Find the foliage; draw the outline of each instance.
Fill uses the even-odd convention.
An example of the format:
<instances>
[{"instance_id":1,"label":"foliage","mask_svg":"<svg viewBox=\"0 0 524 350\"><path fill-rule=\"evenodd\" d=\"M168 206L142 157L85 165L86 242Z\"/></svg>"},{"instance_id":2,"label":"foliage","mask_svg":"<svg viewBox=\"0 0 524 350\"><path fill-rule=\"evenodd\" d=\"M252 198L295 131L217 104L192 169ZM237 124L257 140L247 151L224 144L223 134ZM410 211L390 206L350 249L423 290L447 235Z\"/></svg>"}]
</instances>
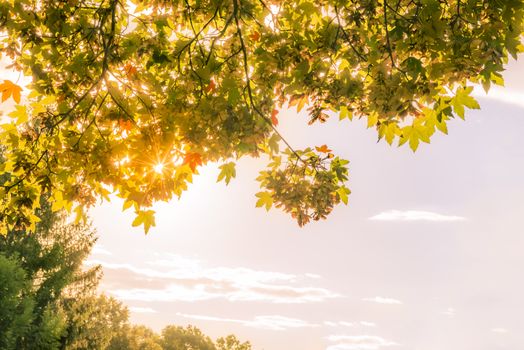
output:
<instances>
[{"instance_id":1,"label":"foliage","mask_svg":"<svg viewBox=\"0 0 524 350\"><path fill-rule=\"evenodd\" d=\"M251 350L251 346L249 342L241 342L233 335L229 335L226 337L218 338L214 343L209 337L205 335L197 328L190 325L185 328L184 327L169 325L162 330L161 336L162 338L160 342L163 350Z\"/></svg>"},{"instance_id":2,"label":"foliage","mask_svg":"<svg viewBox=\"0 0 524 350\"><path fill-rule=\"evenodd\" d=\"M243 343L237 339L234 335L229 335L226 337L217 339L216 344L216 346L217 350L251 350L251 344L248 342L243 342Z\"/></svg>"},{"instance_id":3,"label":"foliage","mask_svg":"<svg viewBox=\"0 0 524 350\"><path fill-rule=\"evenodd\" d=\"M122 349L133 350L162 350L162 346L160 344L160 337L152 330L142 325L126 325L118 334L113 337L110 344L105 350L118 350Z\"/></svg>"},{"instance_id":4,"label":"foliage","mask_svg":"<svg viewBox=\"0 0 524 350\"><path fill-rule=\"evenodd\" d=\"M0 0L0 31L7 33L1 44L0 51L13 61L12 68L32 77L26 102L16 107L0 131L6 159L0 169L7 177L0 188L0 231L5 234L9 229L30 227L37 220L33 214L42 193L52 192L53 209L74 210L81 219L86 208L113 192L125 200L124 208L133 208L138 216L135 225L154 226L154 212L148 209L155 201L166 201L185 192L200 166L213 161L222 164L219 179L228 183L235 175L233 162L240 157L267 155L271 166L260 175L262 189L257 206L278 206L295 217L300 225L326 217L339 202L347 202L347 161L338 158L322 146L295 151L278 132L278 110L285 104L300 109L308 107L309 123L324 122L335 111L341 119L366 118L369 127L377 130L379 139L408 145L415 151L421 142L429 143L434 131L447 132L447 122L456 116L463 118L465 108L480 108L471 95L472 83L482 84L487 91L492 83L502 84L503 65L522 50L524 7L523 0L355 0L351 1L333 0L199 0L153 1L85 0L57 1L36 0ZM6 79L0 86L3 101L11 96L18 104L19 89Z\"/></svg>"},{"instance_id":5,"label":"foliage","mask_svg":"<svg viewBox=\"0 0 524 350\"><path fill-rule=\"evenodd\" d=\"M169 325L162 330L162 348L165 350L184 350L188 349L209 350L216 350L213 341L202 333L198 328L192 326L184 327Z\"/></svg>"},{"instance_id":6,"label":"foliage","mask_svg":"<svg viewBox=\"0 0 524 350\"><path fill-rule=\"evenodd\" d=\"M122 349L135 350L251 350L251 346L249 342L240 342L233 334L226 337L219 338L214 342L199 329L190 325L186 327L171 325L166 326L159 335L147 327L140 325L125 325L119 333L112 338L111 343L105 350L118 350Z\"/></svg>"},{"instance_id":7,"label":"foliage","mask_svg":"<svg viewBox=\"0 0 524 350\"><path fill-rule=\"evenodd\" d=\"M33 319L34 301L32 298L23 298L23 294L30 286L24 271L15 259L9 258L0 253L0 348L5 349L14 349L17 344L17 340L27 333Z\"/></svg>"},{"instance_id":8,"label":"foliage","mask_svg":"<svg viewBox=\"0 0 524 350\"><path fill-rule=\"evenodd\" d=\"M87 226L66 224L64 216L52 212L48 204L43 203L42 208L37 214L41 219L34 233L29 235L10 230L5 236L0 236L0 285L2 289L0 293L0 349L60 349L66 338L71 337L67 328L68 318L73 314L63 306L66 300L80 300L87 295L93 294L99 278L99 266L85 271L82 265L95 241L94 232Z\"/></svg>"},{"instance_id":9,"label":"foliage","mask_svg":"<svg viewBox=\"0 0 524 350\"><path fill-rule=\"evenodd\" d=\"M111 297L107 297L103 295L85 295L78 299L72 298L67 298L64 303L64 307L67 315L66 320L67 328L66 337L62 339L64 349L76 350L89 349L106 349L110 345L113 338L117 335L122 332L128 321L128 310L122 303Z\"/></svg>"}]
</instances>

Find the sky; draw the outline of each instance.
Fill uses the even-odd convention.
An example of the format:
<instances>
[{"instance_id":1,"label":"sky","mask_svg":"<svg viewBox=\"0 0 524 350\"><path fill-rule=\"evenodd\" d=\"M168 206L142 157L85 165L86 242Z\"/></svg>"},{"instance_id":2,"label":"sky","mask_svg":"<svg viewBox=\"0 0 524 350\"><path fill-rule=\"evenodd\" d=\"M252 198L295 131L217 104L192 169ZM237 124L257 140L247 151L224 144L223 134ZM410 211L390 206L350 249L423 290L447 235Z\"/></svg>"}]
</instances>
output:
<instances>
[{"instance_id":1,"label":"sky","mask_svg":"<svg viewBox=\"0 0 524 350\"><path fill-rule=\"evenodd\" d=\"M217 165L204 166L190 188L179 200L155 205L157 225L145 236L141 228L132 228L133 212L122 212L122 202L116 199L93 208L90 215L99 237L87 264L102 264L104 273L100 290L117 298L129 306L133 322L145 324L158 331L168 324L194 325L214 338L232 333L244 340L250 340L255 350L479 350L518 349L524 344L524 282L522 270L524 263L524 233L522 220L524 191L524 63L510 63L506 75L506 89L493 89L487 97L482 90L475 90L483 109L467 113L466 121L454 120L449 123L449 135L435 134L430 145L422 145L415 154L406 146L398 148L377 141L376 131L366 129L364 121L340 122L334 117L324 124L307 126L307 115L290 110L279 113L280 130L296 148L327 144L337 154L350 160L350 187L352 191L348 206L338 206L326 221L315 222L301 228L288 216L273 208L269 213L255 207L258 185L255 179L266 163L264 159L242 159L237 166L237 178L228 185L217 183Z\"/></svg>"}]
</instances>

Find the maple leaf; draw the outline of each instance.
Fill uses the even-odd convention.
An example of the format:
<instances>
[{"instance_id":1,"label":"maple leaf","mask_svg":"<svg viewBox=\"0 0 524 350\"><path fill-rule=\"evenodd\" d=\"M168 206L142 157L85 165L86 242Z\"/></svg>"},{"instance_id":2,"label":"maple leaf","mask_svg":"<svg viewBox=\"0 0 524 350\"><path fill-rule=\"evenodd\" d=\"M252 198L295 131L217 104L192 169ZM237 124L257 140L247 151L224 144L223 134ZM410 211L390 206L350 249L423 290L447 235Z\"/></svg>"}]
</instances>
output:
<instances>
[{"instance_id":1,"label":"maple leaf","mask_svg":"<svg viewBox=\"0 0 524 350\"><path fill-rule=\"evenodd\" d=\"M214 80L212 79L211 79L209 84L206 88L205 90L207 93L212 92L216 89L216 84Z\"/></svg>"},{"instance_id":2,"label":"maple leaf","mask_svg":"<svg viewBox=\"0 0 524 350\"><path fill-rule=\"evenodd\" d=\"M318 152L325 153L329 153L333 151L327 147L327 145L323 144L325 145L320 146L316 146L315 148Z\"/></svg>"},{"instance_id":3,"label":"maple leaf","mask_svg":"<svg viewBox=\"0 0 524 350\"><path fill-rule=\"evenodd\" d=\"M265 207L266 211L269 211L273 204L273 198L270 192L260 192L256 194L256 197L259 198L256 204L256 207Z\"/></svg>"},{"instance_id":4,"label":"maple leaf","mask_svg":"<svg viewBox=\"0 0 524 350\"><path fill-rule=\"evenodd\" d=\"M221 170L218 176L217 181L218 182L222 180L225 180L227 186L229 184L230 180L236 176L236 174L235 163L231 162L228 163L224 164L219 167Z\"/></svg>"},{"instance_id":5,"label":"maple leaf","mask_svg":"<svg viewBox=\"0 0 524 350\"><path fill-rule=\"evenodd\" d=\"M133 123L129 120L120 119L119 121L118 119L118 124L119 128L123 131L127 131L128 132L132 129Z\"/></svg>"},{"instance_id":6,"label":"maple leaf","mask_svg":"<svg viewBox=\"0 0 524 350\"><path fill-rule=\"evenodd\" d=\"M13 99L17 104L20 103L21 94L22 88L11 81L9 80L4 80L4 81L0 86L0 91L2 95L2 102L6 101L11 95Z\"/></svg>"},{"instance_id":7,"label":"maple leaf","mask_svg":"<svg viewBox=\"0 0 524 350\"><path fill-rule=\"evenodd\" d=\"M130 77L134 76L137 72L137 69L131 64L129 63L125 65L124 68L125 73Z\"/></svg>"},{"instance_id":8,"label":"maple leaf","mask_svg":"<svg viewBox=\"0 0 524 350\"><path fill-rule=\"evenodd\" d=\"M187 153L184 158L183 164L188 164L192 171L195 172L197 166L202 165L202 159L200 154L198 153Z\"/></svg>"},{"instance_id":9,"label":"maple leaf","mask_svg":"<svg viewBox=\"0 0 524 350\"><path fill-rule=\"evenodd\" d=\"M277 117L276 117L279 112L277 111L279 110L274 109L272 112L271 117L271 121L274 126L277 126L279 121L278 121Z\"/></svg>"},{"instance_id":10,"label":"maple leaf","mask_svg":"<svg viewBox=\"0 0 524 350\"><path fill-rule=\"evenodd\" d=\"M260 34L258 31L253 32L250 36L249 34L249 38L253 40L254 41L259 41L261 35Z\"/></svg>"},{"instance_id":11,"label":"maple leaf","mask_svg":"<svg viewBox=\"0 0 524 350\"><path fill-rule=\"evenodd\" d=\"M152 210L139 210L136 212L136 216L137 215L132 223L133 228L134 227L142 225L144 226L144 230L146 234L147 234L150 228L156 226L155 218L154 214L156 213Z\"/></svg>"}]
</instances>

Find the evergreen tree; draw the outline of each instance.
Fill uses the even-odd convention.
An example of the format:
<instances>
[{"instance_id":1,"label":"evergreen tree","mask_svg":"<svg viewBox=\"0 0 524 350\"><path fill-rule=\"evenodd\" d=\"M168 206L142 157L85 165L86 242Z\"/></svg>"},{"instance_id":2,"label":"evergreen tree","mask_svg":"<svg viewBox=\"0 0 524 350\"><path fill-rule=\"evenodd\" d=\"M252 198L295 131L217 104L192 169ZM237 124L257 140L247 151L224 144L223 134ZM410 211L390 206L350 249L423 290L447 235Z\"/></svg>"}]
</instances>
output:
<instances>
[{"instance_id":1,"label":"evergreen tree","mask_svg":"<svg viewBox=\"0 0 524 350\"><path fill-rule=\"evenodd\" d=\"M53 213L47 203L43 203L41 211L36 212L41 219L33 234L21 234L17 230L10 231L4 236L0 236L0 284L1 288L0 301L0 349L58 349L67 337L67 328L68 312L72 312L67 307L67 300L80 300L88 295L94 295L100 276L100 267L94 267L84 271L83 264L96 240L94 231L87 225L67 224L64 214Z\"/></svg>"}]
</instances>

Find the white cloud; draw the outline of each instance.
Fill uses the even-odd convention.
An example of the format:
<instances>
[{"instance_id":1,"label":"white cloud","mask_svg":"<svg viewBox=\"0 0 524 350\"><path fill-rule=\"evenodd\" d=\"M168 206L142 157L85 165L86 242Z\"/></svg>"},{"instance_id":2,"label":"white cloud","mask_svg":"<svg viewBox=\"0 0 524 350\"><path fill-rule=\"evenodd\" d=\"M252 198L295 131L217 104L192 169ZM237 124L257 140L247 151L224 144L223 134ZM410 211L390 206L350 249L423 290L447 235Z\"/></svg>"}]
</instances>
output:
<instances>
[{"instance_id":1,"label":"white cloud","mask_svg":"<svg viewBox=\"0 0 524 350\"><path fill-rule=\"evenodd\" d=\"M355 325L356 324L352 322L340 321L325 321L322 323L326 326L331 327L341 327L339 326L348 327L354 327Z\"/></svg>"},{"instance_id":2,"label":"white cloud","mask_svg":"<svg viewBox=\"0 0 524 350\"><path fill-rule=\"evenodd\" d=\"M396 210L391 210L382 212L369 218L370 220L381 221L427 221L442 222L459 221L463 221L467 219L460 216L445 215L437 213L427 211L411 210L404 211Z\"/></svg>"},{"instance_id":3,"label":"white cloud","mask_svg":"<svg viewBox=\"0 0 524 350\"><path fill-rule=\"evenodd\" d=\"M390 341L378 336L364 335L331 335L326 338L331 342L335 342L338 344L334 344L327 347L326 350L377 350L384 347L396 346L400 344Z\"/></svg>"},{"instance_id":4,"label":"white cloud","mask_svg":"<svg viewBox=\"0 0 524 350\"><path fill-rule=\"evenodd\" d=\"M328 327L354 327L358 326L369 327L376 327L376 324L372 322L362 321L357 322L337 321L324 321L323 324Z\"/></svg>"},{"instance_id":5,"label":"white cloud","mask_svg":"<svg viewBox=\"0 0 524 350\"><path fill-rule=\"evenodd\" d=\"M491 329L491 332L502 334L509 333L509 330L508 330L504 328L495 328Z\"/></svg>"},{"instance_id":6,"label":"white cloud","mask_svg":"<svg viewBox=\"0 0 524 350\"><path fill-rule=\"evenodd\" d=\"M376 327L376 324L374 322L360 321L360 323L359 321L360 325L367 327Z\"/></svg>"},{"instance_id":7,"label":"white cloud","mask_svg":"<svg viewBox=\"0 0 524 350\"><path fill-rule=\"evenodd\" d=\"M117 289L109 290L109 292L118 298L123 300L146 301L157 301L172 302L177 301L190 302L222 298L231 301L263 301L275 303L287 303L292 304L314 302L320 302L330 298L334 298L339 296L323 288L305 287L275 286L266 285L254 286L228 285L224 288L220 287L215 289L212 283L192 286L187 286L176 284L172 284L163 289L132 288L126 289Z\"/></svg>"},{"instance_id":8,"label":"white cloud","mask_svg":"<svg viewBox=\"0 0 524 350\"><path fill-rule=\"evenodd\" d=\"M453 308L449 307L446 311L441 312L441 314L445 315L451 318L453 318L455 316L456 312L457 311Z\"/></svg>"},{"instance_id":9,"label":"white cloud","mask_svg":"<svg viewBox=\"0 0 524 350\"><path fill-rule=\"evenodd\" d=\"M260 329L273 330L280 331L290 329L302 328L319 327L319 324L313 324L303 320L277 315L263 315L254 317L252 320L246 320L218 317L212 316L177 313L177 315L186 318L208 321L212 321L232 323L236 323L248 327Z\"/></svg>"},{"instance_id":10,"label":"white cloud","mask_svg":"<svg viewBox=\"0 0 524 350\"><path fill-rule=\"evenodd\" d=\"M361 300L371 302L377 303L384 304L395 304L400 305L398 304L403 304L402 302L396 299L377 296L376 297L370 298L365 298Z\"/></svg>"},{"instance_id":11,"label":"white cloud","mask_svg":"<svg viewBox=\"0 0 524 350\"><path fill-rule=\"evenodd\" d=\"M132 265L115 263L99 260L89 260L88 264L99 264L103 266L106 277L103 284L107 292L122 300L151 301L162 301L166 302L181 301L189 302L222 298L231 301L262 301L276 303L300 303L319 302L334 298L340 297L340 295L324 288L309 285L314 280L318 280L317 276L287 274L277 272L256 270L240 267L207 267L200 261L179 256L170 255L166 258L159 259L146 264L157 268L145 268Z\"/></svg>"},{"instance_id":12,"label":"white cloud","mask_svg":"<svg viewBox=\"0 0 524 350\"><path fill-rule=\"evenodd\" d=\"M131 306L127 308L132 312L139 313L157 313L157 311L151 308L147 307L136 307Z\"/></svg>"}]
</instances>

